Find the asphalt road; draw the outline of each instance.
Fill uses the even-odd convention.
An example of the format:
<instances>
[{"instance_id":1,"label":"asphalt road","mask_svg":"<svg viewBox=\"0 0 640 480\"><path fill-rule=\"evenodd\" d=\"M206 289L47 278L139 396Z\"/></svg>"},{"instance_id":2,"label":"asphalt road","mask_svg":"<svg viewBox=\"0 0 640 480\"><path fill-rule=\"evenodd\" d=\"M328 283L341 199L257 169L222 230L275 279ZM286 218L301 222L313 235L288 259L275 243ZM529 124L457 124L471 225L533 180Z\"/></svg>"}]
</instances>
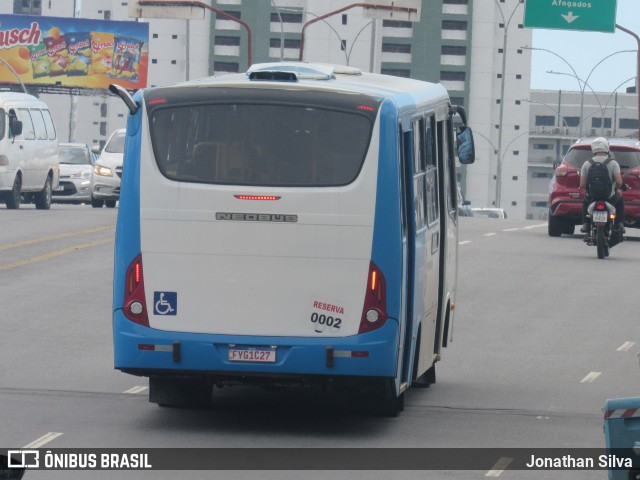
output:
<instances>
[{"instance_id":1,"label":"asphalt road","mask_svg":"<svg viewBox=\"0 0 640 480\"><path fill-rule=\"evenodd\" d=\"M610 258L597 260L595 248L584 245L579 236L547 237L546 223L461 217L459 286L453 340L437 367L437 383L428 389L412 389L407 393L405 411L396 419L370 416L362 406L340 396L295 390L274 392L246 387L217 390L212 408L204 410L164 409L147 402L147 380L113 370L111 320L113 245L117 209L93 209L87 206L55 205L45 213L26 205L16 212L0 208L0 299L2 334L0 338L0 448L38 447L43 448L269 447L376 448L386 447L475 448L604 447L602 408L607 398L639 396L637 301L640 231L628 230L628 240L612 250ZM24 479L103 478L165 478L268 479L329 478L382 479L476 479L491 475L505 479L606 479L606 471L495 471L311 471L127 472L29 471Z\"/></svg>"}]
</instances>

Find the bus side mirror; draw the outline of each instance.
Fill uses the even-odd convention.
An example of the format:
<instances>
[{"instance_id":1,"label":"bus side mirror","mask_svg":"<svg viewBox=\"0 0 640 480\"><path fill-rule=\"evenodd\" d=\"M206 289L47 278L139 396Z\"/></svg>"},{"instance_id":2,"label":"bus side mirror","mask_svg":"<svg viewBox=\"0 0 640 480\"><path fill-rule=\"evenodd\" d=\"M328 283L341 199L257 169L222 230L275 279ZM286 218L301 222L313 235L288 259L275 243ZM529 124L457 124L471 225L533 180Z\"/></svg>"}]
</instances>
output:
<instances>
[{"instance_id":1,"label":"bus side mirror","mask_svg":"<svg viewBox=\"0 0 640 480\"><path fill-rule=\"evenodd\" d=\"M140 106L136 102L126 89L116 84L110 84L108 88L110 92L120 97L123 101L129 110L130 115L135 115L138 110Z\"/></svg>"},{"instance_id":2,"label":"bus side mirror","mask_svg":"<svg viewBox=\"0 0 640 480\"><path fill-rule=\"evenodd\" d=\"M22 122L17 119L17 117L12 116L8 117L10 118L9 124L10 130L13 136L16 137L22 134L23 126Z\"/></svg>"},{"instance_id":3,"label":"bus side mirror","mask_svg":"<svg viewBox=\"0 0 640 480\"><path fill-rule=\"evenodd\" d=\"M475 149L473 135L471 128L464 126L458 128L457 141L457 152L460 163L465 165L474 163L475 159Z\"/></svg>"}]
</instances>

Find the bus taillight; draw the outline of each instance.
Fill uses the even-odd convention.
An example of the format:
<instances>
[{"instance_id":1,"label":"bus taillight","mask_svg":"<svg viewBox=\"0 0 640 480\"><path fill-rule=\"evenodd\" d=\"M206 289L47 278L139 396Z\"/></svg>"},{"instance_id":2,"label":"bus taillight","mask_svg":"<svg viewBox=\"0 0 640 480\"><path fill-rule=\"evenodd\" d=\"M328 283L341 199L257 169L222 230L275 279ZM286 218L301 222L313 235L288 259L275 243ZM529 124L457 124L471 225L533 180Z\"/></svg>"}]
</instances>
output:
<instances>
[{"instance_id":1,"label":"bus taillight","mask_svg":"<svg viewBox=\"0 0 640 480\"><path fill-rule=\"evenodd\" d=\"M144 289L144 280L141 255L138 255L131 263L128 268L126 275L124 303L123 309L125 317L132 321L145 326L149 326L149 322L147 312L145 307L146 303Z\"/></svg>"},{"instance_id":2,"label":"bus taillight","mask_svg":"<svg viewBox=\"0 0 640 480\"><path fill-rule=\"evenodd\" d=\"M367 287L361 321L358 333L365 333L381 327L385 322L387 318L386 305L386 284L384 276L379 268L371 261L368 277Z\"/></svg>"}]
</instances>

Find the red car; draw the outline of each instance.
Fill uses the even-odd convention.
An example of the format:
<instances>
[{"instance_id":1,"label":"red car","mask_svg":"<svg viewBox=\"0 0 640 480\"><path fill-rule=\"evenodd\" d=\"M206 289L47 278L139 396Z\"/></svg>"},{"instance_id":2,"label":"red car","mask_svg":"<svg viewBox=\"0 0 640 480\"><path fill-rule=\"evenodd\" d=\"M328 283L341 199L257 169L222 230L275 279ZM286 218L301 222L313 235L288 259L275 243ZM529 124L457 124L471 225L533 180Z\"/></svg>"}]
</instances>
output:
<instances>
[{"instance_id":1,"label":"red car","mask_svg":"<svg viewBox=\"0 0 640 480\"><path fill-rule=\"evenodd\" d=\"M570 147L561 163L556 169L555 174L550 185L548 227L548 236L557 237L565 234L572 235L576 225L582 225L582 205L584 197L578 190L580 171L584 162L593 157L590 146L593 138L585 138L577 141ZM611 154L620 165L623 180L630 188L623 195L625 206L625 225L629 227L640 228L640 142L635 139L609 139Z\"/></svg>"}]
</instances>

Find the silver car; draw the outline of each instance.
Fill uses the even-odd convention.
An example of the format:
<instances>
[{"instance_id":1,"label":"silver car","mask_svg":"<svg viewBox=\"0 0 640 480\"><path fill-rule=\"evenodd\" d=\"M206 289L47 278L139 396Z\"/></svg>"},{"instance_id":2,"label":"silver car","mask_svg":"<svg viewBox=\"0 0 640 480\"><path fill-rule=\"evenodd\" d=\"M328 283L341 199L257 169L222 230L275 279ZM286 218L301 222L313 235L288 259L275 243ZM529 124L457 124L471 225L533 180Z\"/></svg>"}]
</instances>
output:
<instances>
[{"instance_id":1,"label":"silver car","mask_svg":"<svg viewBox=\"0 0 640 480\"><path fill-rule=\"evenodd\" d=\"M90 181L94 157L88 145L81 143L59 143L59 163L60 167L59 186L53 189L52 194L52 201L60 203L87 203L91 200L90 189Z\"/></svg>"},{"instance_id":2,"label":"silver car","mask_svg":"<svg viewBox=\"0 0 640 480\"><path fill-rule=\"evenodd\" d=\"M126 131L124 128L115 130L109 138L106 143L94 165L91 176L91 203L93 208L100 208L104 205L110 208L114 208L119 199Z\"/></svg>"}]
</instances>

